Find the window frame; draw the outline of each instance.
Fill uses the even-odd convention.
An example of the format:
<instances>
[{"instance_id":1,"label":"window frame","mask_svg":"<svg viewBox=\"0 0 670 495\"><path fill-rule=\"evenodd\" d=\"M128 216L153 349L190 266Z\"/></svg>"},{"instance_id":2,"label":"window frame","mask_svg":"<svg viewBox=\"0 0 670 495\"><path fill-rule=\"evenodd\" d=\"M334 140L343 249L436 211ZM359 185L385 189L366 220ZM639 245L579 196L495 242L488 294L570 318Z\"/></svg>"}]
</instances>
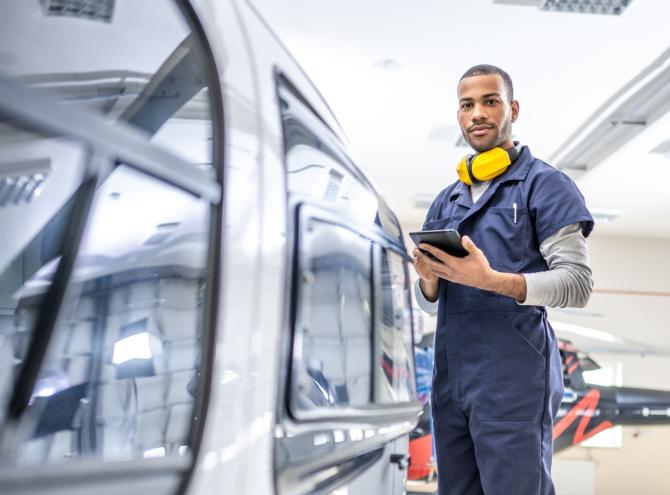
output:
<instances>
[{"instance_id":1,"label":"window frame","mask_svg":"<svg viewBox=\"0 0 670 495\"><path fill-rule=\"evenodd\" d=\"M280 399L277 411L279 423L285 418L304 423L317 423L324 420L337 421L369 421L374 418L379 418L381 422L408 415L422 407L416 399L408 402L384 404L375 402L377 383L374 356L378 345L379 327L377 304L380 289L376 277L380 277L380 268L375 268L375 264L381 265L381 252L374 254L382 248L395 252L406 260L410 259L406 252L398 244L399 240L392 237L382 228L372 231L368 226L358 225L354 221L346 219L309 198L294 196L287 189L287 199L289 215L289 236L292 240L287 256L287 264L291 269L291 276L287 277L287 285L285 305L289 308L286 320L288 335L283 346L284 351L279 370L280 375L286 370L286 378L279 388ZM334 410L318 410L298 416L294 415L291 406L291 395L293 375L295 335L298 310L298 292L301 263L299 247L301 226L305 215L319 221L334 223L354 232L371 241L372 245L372 336L371 401L369 407L345 408ZM287 97L301 106L299 118L304 118L311 131L316 132L319 138L329 145L348 170L372 191L377 194L365 176L348 157L339 140L326 122L290 80L279 68L275 68L274 75L278 102ZM287 155L285 136L282 132L283 157L284 163ZM279 103L280 111L278 117L281 123L283 114ZM405 266L405 277L409 281L407 266ZM412 352L412 365L415 369L414 357ZM413 331L411 337L414 345ZM411 317L411 303L409 308Z\"/></svg>"}]
</instances>

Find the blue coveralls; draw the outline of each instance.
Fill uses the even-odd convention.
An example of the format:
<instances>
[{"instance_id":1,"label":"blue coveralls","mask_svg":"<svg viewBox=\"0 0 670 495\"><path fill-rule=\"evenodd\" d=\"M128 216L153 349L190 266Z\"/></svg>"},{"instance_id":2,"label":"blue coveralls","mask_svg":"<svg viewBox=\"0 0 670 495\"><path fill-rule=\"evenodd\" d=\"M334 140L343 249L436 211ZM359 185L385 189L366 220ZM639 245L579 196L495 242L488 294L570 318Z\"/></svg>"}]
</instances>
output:
<instances>
[{"instance_id":1,"label":"blue coveralls","mask_svg":"<svg viewBox=\"0 0 670 495\"><path fill-rule=\"evenodd\" d=\"M439 495L516 495L555 494L550 475L552 448L552 424L563 394L562 367L555 337L544 307L519 305L513 298L440 280L432 398ZM469 186L459 181L440 193L427 214L424 230L453 228L470 237L485 254L494 269L505 272L526 273L545 271L548 267L539 250L539 244L563 227L579 222L586 237L593 229L593 220L577 187L566 175L533 156L524 146L519 157L506 172L493 180L481 198L473 206Z\"/></svg>"}]
</instances>

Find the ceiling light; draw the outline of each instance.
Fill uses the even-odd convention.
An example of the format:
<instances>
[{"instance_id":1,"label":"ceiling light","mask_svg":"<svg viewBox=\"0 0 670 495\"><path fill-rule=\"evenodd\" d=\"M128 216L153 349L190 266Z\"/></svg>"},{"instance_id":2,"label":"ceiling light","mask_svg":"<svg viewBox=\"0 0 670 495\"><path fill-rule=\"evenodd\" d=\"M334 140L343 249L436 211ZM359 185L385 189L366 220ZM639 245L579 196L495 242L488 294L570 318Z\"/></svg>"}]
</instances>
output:
<instances>
[{"instance_id":1,"label":"ceiling light","mask_svg":"<svg viewBox=\"0 0 670 495\"><path fill-rule=\"evenodd\" d=\"M36 383L33 390L32 397L50 397L57 393L71 387L67 375L60 369L51 369L41 374Z\"/></svg>"},{"instance_id":2,"label":"ceiling light","mask_svg":"<svg viewBox=\"0 0 670 495\"><path fill-rule=\"evenodd\" d=\"M538 0L494 0L493 3L498 4L512 5L529 6L538 6Z\"/></svg>"},{"instance_id":3,"label":"ceiling light","mask_svg":"<svg viewBox=\"0 0 670 495\"><path fill-rule=\"evenodd\" d=\"M338 198L344 176L336 170L332 169L329 172L329 176L328 183L324 195L324 200L328 202L335 203Z\"/></svg>"},{"instance_id":4,"label":"ceiling light","mask_svg":"<svg viewBox=\"0 0 670 495\"><path fill-rule=\"evenodd\" d=\"M592 168L609 157L663 116L670 110L670 49L668 49L595 111L558 149L548 160L561 169L584 172Z\"/></svg>"},{"instance_id":5,"label":"ceiling light","mask_svg":"<svg viewBox=\"0 0 670 495\"><path fill-rule=\"evenodd\" d=\"M625 9L629 6L632 0L493 0L493 3L497 4L523 6L537 6L540 10L553 12L584 13L588 13L612 15L621 15Z\"/></svg>"},{"instance_id":6,"label":"ceiling light","mask_svg":"<svg viewBox=\"0 0 670 495\"><path fill-rule=\"evenodd\" d=\"M143 243L143 245L148 246L153 246L158 245L165 241L177 228L180 224L180 222L170 222L157 225L156 231L147 239Z\"/></svg>"},{"instance_id":7,"label":"ceiling light","mask_svg":"<svg viewBox=\"0 0 670 495\"><path fill-rule=\"evenodd\" d=\"M149 332L149 318L143 319L130 323L121 327L120 338L113 344L112 362L115 366L117 379L136 377L154 376L156 372L156 364L154 358L163 353L163 344L159 337Z\"/></svg>"},{"instance_id":8,"label":"ceiling light","mask_svg":"<svg viewBox=\"0 0 670 495\"><path fill-rule=\"evenodd\" d=\"M540 9L546 11L552 11L576 13L587 13L613 15L620 15L633 0L545 0L540 5Z\"/></svg>"},{"instance_id":9,"label":"ceiling light","mask_svg":"<svg viewBox=\"0 0 670 495\"><path fill-rule=\"evenodd\" d=\"M65 16L110 22L113 14L115 0L42 0L42 4L46 15L59 16Z\"/></svg>"},{"instance_id":10,"label":"ceiling light","mask_svg":"<svg viewBox=\"0 0 670 495\"><path fill-rule=\"evenodd\" d=\"M149 359L153 357L150 344L150 334L147 332L142 332L120 339L114 344L112 360L112 364L121 364L134 359Z\"/></svg>"},{"instance_id":11,"label":"ceiling light","mask_svg":"<svg viewBox=\"0 0 670 495\"><path fill-rule=\"evenodd\" d=\"M143 458L158 458L165 457L166 455L166 448L164 447L157 447L144 451L143 454Z\"/></svg>"},{"instance_id":12,"label":"ceiling light","mask_svg":"<svg viewBox=\"0 0 670 495\"><path fill-rule=\"evenodd\" d=\"M49 158L8 163L0 163L0 207L7 205L17 205L22 202L29 203L41 193L43 187L43 183L51 172L51 163Z\"/></svg>"}]
</instances>

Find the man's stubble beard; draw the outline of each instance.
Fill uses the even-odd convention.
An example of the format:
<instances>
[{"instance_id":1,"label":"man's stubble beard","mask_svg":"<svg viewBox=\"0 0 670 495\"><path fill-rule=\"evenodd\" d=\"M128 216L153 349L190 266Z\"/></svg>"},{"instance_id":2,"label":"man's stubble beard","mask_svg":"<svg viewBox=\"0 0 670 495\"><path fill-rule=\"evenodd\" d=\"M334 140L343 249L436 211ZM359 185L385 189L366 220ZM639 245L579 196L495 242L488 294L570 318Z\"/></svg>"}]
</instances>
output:
<instances>
[{"instance_id":1,"label":"man's stubble beard","mask_svg":"<svg viewBox=\"0 0 670 495\"><path fill-rule=\"evenodd\" d=\"M511 117L504 122L501 131L488 142L484 144L475 145L473 142L471 142L466 132L461 129L464 138L468 143L477 153L481 153L502 145L511 135L511 125L512 127Z\"/></svg>"}]
</instances>

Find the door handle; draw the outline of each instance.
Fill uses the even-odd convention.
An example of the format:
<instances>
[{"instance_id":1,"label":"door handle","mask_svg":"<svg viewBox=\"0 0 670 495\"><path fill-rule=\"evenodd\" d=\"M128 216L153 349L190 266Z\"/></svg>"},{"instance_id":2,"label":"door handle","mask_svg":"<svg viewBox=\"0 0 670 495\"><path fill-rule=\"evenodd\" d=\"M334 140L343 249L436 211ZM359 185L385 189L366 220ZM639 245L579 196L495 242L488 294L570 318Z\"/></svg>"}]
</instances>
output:
<instances>
[{"instance_id":1,"label":"door handle","mask_svg":"<svg viewBox=\"0 0 670 495\"><path fill-rule=\"evenodd\" d=\"M410 456L403 454L391 454L390 459L391 464L397 464L399 470L403 471L407 469L409 465L410 461Z\"/></svg>"}]
</instances>

